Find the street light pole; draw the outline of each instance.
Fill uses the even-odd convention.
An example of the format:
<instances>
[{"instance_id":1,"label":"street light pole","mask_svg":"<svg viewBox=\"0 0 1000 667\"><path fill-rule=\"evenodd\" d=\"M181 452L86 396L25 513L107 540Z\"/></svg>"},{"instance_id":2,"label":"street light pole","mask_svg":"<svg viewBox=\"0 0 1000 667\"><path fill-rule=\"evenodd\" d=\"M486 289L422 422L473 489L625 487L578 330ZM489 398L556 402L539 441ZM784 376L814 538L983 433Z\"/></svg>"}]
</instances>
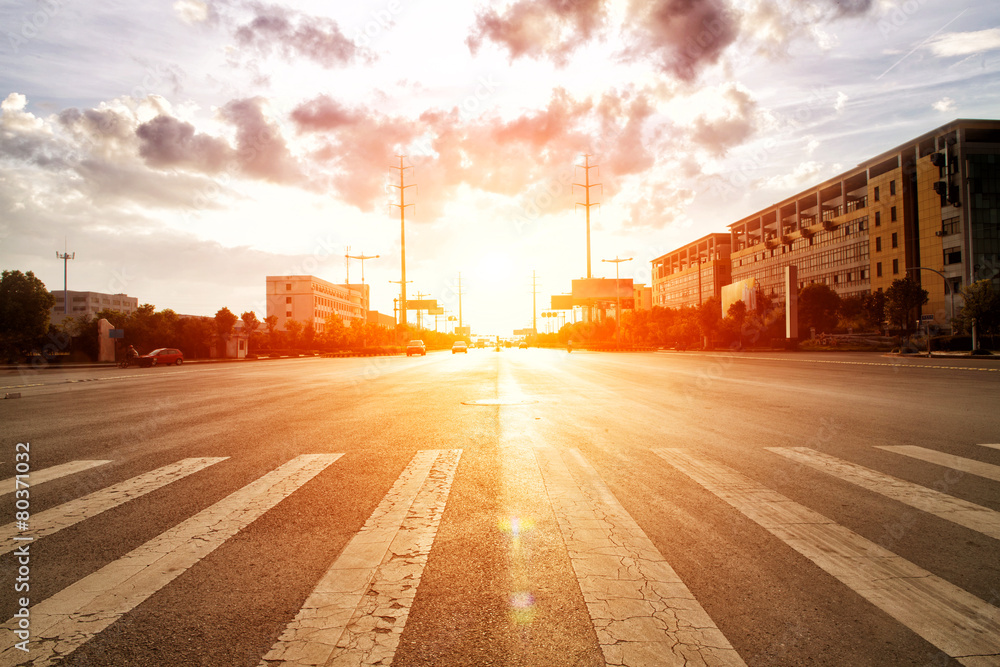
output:
<instances>
[{"instance_id":1,"label":"street light pole","mask_svg":"<svg viewBox=\"0 0 1000 667\"><path fill-rule=\"evenodd\" d=\"M61 254L57 250L57 258L64 260L64 315L68 315L68 306L69 306L67 281L68 261L74 259L75 259L75 252L71 253L65 252Z\"/></svg>"},{"instance_id":2,"label":"street light pole","mask_svg":"<svg viewBox=\"0 0 1000 667\"><path fill-rule=\"evenodd\" d=\"M620 300L619 277L619 263L626 261L630 261L634 258L619 258L617 257L613 260L601 259L602 262L614 263L616 266L616 328L616 348L620 348L620 325L621 315Z\"/></svg>"},{"instance_id":3,"label":"street light pole","mask_svg":"<svg viewBox=\"0 0 1000 667\"><path fill-rule=\"evenodd\" d=\"M906 270L909 271L927 270L937 274L943 279L944 285L944 290L943 295L947 298L949 291L949 286L947 278L942 272L928 267L912 267ZM928 336L928 357L931 357L931 342L930 325L928 324L927 334ZM945 302L946 310L946 317L948 321L949 329L951 325L951 317L949 317L948 300L946 298Z\"/></svg>"}]
</instances>

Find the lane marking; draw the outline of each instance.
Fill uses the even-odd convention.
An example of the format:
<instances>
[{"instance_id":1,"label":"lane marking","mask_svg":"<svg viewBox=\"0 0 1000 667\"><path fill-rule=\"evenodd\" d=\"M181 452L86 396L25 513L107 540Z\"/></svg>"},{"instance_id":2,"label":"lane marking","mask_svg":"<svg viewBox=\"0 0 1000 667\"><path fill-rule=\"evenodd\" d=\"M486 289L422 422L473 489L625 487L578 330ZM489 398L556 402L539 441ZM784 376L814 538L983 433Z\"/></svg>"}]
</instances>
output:
<instances>
[{"instance_id":1,"label":"lane marking","mask_svg":"<svg viewBox=\"0 0 1000 667\"><path fill-rule=\"evenodd\" d=\"M803 447L767 447L769 451L902 503L994 538L1000 540L1000 512L948 495L944 493L873 470Z\"/></svg>"},{"instance_id":2,"label":"lane marking","mask_svg":"<svg viewBox=\"0 0 1000 667\"><path fill-rule=\"evenodd\" d=\"M656 449L655 453L709 491L732 506L883 611L962 664L975 665L979 657L1000 655L1000 609L879 546L831 520L759 484L726 466L696 456L682 449Z\"/></svg>"},{"instance_id":3,"label":"lane marking","mask_svg":"<svg viewBox=\"0 0 1000 667\"><path fill-rule=\"evenodd\" d=\"M907 445L900 446L877 446L876 448L906 456L934 464L994 480L1000 482L1000 466L982 462L917 446Z\"/></svg>"},{"instance_id":4,"label":"lane marking","mask_svg":"<svg viewBox=\"0 0 1000 667\"><path fill-rule=\"evenodd\" d=\"M77 460L31 472L26 480L30 488L49 481L97 467L112 462L108 460ZM0 496L15 492L16 477L11 477L0 481Z\"/></svg>"},{"instance_id":5,"label":"lane marking","mask_svg":"<svg viewBox=\"0 0 1000 667\"><path fill-rule=\"evenodd\" d=\"M651 541L615 497L597 473L576 449L560 454L554 447L534 449L547 491L607 664L628 666L674 664L746 666L742 659Z\"/></svg>"},{"instance_id":6,"label":"lane marking","mask_svg":"<svg viewBox=\"0 0 1000 667\"><path fill-rule=\"evenodd\" d=\"M213 551L224 542L317 475L344 454L337 453L298 456L120 558L30 608L31 638L30 652L26 653L13 647L17 640L13 632L18 626L16 617L7 621L0 642L0 665L45 665L59 661L133 609Z\"/></svg>"},{"instance_id":7,"label":"lane marking","mask_svg":"<svg viewBox=\"0 0 1000 667\"><path fill-rule=\"evenodd\" d=\"M32 515L29 522L30 531L19 531L15 521L0 528L0 555L15 550L20 544L12 539L15 535L26 534L36 539L53 533L156 490L166 485L224 460L228 457L186 459L140 475L66 503Z\"/></svg>"},{"instance_id":8,"label":"lane marking","mask_svg":"<svg viewBox=\"0 0 1000 667\"><path fill-rule=\"evenodd\" d=\"M979 446L996 449L1000 450L1000 444L980 444Z\"/></svg>"},{"instance_id":9,"label":"lane marking","mask_svg":"<svg viewBox=\"0 0 1000 667\"><path fill-rule=\"evenodd\" d=\"M960 370L994 372L1000 372L1000 367L951 366L913 363L908 359L904 362L870 362L835 360L806 359L785 357L786 358L774 358L757 356L750 354L699 353L685 352L680 354L684 357L707 357L744 360L777 361L786 361L800 363L865 366L876 366L900 368L923 368L949 370ZM661 354L672 354L672 351L657 351Z\"/></svg>"},{"instance_id":10,"label":"lane marking","mask_svg":"<svg viewBox=\"0 0 1000 667\"><path fill-rule=\"evenodd\" d=\"M260 663L261 667L280 665L377 665L390 664L397 648L447 501L462 450L419 450L358 533L351 539L306 600L301 609Z\"/></svg>"}]
</instances>

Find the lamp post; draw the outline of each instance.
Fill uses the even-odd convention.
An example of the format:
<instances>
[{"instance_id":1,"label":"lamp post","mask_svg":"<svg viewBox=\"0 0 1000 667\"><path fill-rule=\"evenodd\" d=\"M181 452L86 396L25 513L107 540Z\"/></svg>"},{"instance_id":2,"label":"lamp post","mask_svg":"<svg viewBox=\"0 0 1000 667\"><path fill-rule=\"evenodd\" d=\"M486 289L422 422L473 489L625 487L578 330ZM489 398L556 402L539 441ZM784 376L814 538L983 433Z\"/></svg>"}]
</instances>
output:
<instances>
[{"instance_id":1,"label":"lamp post","mask_svg":"<svg viewBox=\"0 0 1000 667\"><path fill-rule=\"evenodd\" d=\"M926 267L912 267L907 269L907 271L927 270L937 274L944 280L944 296L947 297L949 293L949 286L947 278L943 273L937 270ZM931 342L930 325L928 324L927 328L928 344L928 357L931 357ZM948 314L948 301L946 297L945 306L946 304L946 317L950 328L951 318Z\"/></svg>"},{"instance_id":2,"label":"lamp post","mask_svg":"<svg viewBox=\"0 0 1000 667\"><path fill-rule=\"evenodd\" d=\"M602 262L614 263L616 266L616 283L615 287L616 293L616 348L620 347L620 326L621 314L620 301L619 278L619 263L626 261L631 261L633 258L619 258L617 257L613 260L601 259Z\"/></svg>"}]
</instances>

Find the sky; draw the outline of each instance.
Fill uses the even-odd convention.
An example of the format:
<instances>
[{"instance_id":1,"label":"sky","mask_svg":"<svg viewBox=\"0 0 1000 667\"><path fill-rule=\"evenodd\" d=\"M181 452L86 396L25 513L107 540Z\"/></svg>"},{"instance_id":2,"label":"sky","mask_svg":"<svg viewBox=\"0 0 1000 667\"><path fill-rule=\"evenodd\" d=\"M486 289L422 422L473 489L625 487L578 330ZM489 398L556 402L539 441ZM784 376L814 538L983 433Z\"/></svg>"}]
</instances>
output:
<instances>
[{"instance_id":1,"label":"sky","mask_svg":"<svg viewBox=\"0 0 1000 667\"><path fill-rule=\"evenodd\" d=\"M0 268L34 272L51 290L62 289L64 262L55 256L68 250L68 289L118 293L184 314L211 315L223 307L264 317L266 275L312 274L339 284L348 279L344 255L379 255L363 264L374 310L392 314L400 272L399 169L404 155L406 269L408 298L426 294L457 317L460 274L463 320L475 333L504 335L531 326L533 274L539 312L587 271L583 165L591 168L591 266L594 277L614 277L617 257L621 276L650 285L650 261L956 118L1000 118L1000 3L992 0L519 0L501 2L418 0L277 3L245 0L122 1L15 0L0 5ZM361 263L348 266L352 283L361 279Z\"/></svg>"}]
</instances>

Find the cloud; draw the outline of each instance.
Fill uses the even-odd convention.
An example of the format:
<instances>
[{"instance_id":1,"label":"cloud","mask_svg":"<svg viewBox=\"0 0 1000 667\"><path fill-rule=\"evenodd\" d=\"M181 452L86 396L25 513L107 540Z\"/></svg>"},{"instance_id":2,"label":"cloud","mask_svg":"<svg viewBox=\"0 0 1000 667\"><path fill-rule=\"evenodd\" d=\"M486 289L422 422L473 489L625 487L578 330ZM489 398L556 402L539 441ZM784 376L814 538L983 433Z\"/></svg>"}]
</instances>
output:
<instances>
[{"instance_id":1,"label":"cloud","mask_svg":"<svg viewBox=\"0 0 1000 667\"><path fill-rule=\"evenodd\" d=\"M286 58L305 57L326 68L341 67L359 62L369 62L374 58L371 52L358 46L344 35L336 21L323 17L304 15L276 5L254 4L254 18L235 29L234 35L239 45L262 56L268 56L275 52Z\"/></svg>"},{"instance_id":2,"label":"cloud","mask_svg":"<svg viewBox=\"0 0 1000 667\"><path fill-rule=\"evenodd\" d=\"M303 175L300 167L291 154L277 125L265 116L263 110L265 99L258 97L230 101L220 111L221 117L237 127L236 144L237 157L244 175L276 183L294 184L303 181Z\"/></svg>"},{"instance_id":3,"label":"cloud","mask_svg":"<svg viewBox=\"0 0 1000 667\"><path fill-rule=\"evenodd\" d=\"M836 45L835 39L823 30L823 26L841 20L865 16L872 11L875 3L871 0L750 0L743 5L740 23L743 40L747 49L754 53L771 57L787 57L788 48L797 39L810 39L822 50L829 50Z\"/></svg>"},{"instance_id":4,"label":"cloud","mask_svg":"<svg viewBox=\"0 0 1000 667\"><path fill-rule=\"evenodd\" d=\"M631 0L627 28L631 34L625 54L628 59L650 58L664 71L686 81L693 81L702 67L717 62L725 49L736 39L739 29L739 16L724 0Z\"/></svg>"},{"instance_id":5,"label":"cloud","mask_svg":"<svg viewBox=\"0 0 1000 667\"><path fill-rule=\"evenodd\" d=\"M507 50L511 60L523 57L538 59L549 58L559 65L565 65L571 52L591 40L599 31L606 18L605 0L518 0L501 14L491 7L478 13L473 31L465 42L474 55L485 41L496 43Z\"/></svg>"},{"instance_id":6,"label":"cloud","mask_svg":"<svg viewBox=\"0 0 1000 667\"><path fill-rule=\"evenodd\" d=\"M194 126L166 115L160 115L155 118L138 126L135 133L140 140L139 153L149 166L160 168L188 168L207 173L219 172L233 156L233 151L225 140L203 134L196 133Z\"/></svg>"},{"instance_id":7,"label":"cloud","mask_svg":"<svg viewBox=\"0 0 1000 667\"><path fill-rule=\"evenodd\" d=\"M956 105L953 99L949 97L945 97L933 103L932 107L937 111L941 113L951 112L956 109Z\"/></svg>"},{"instance_id":8,"label":"cloud","mask_svg":"<svg viewBox=\"0 0 1000 667\"><path fill-rule=\"evenodd\" d=\"M207 21L209 17L209 9L207 4L201 0L177 0L173 5L173 9L181 20L189 24L201 23Z\"/></svg>"},{"instance_id":9,"label":"cloud","mask_svg":"<svg viewBox=\"0 0 1000 667\"><path fill-rule=\"evenodd\" d=\"M727 84L720 90L721 106L712 112L701 115L693 121L692 141L715 157L721 157L731 148L744 142L752 136L757 126L757 103L749 92L733 84Z\"/></svg>"},{"instance_id":10,"label":"cloud","mask_svg":"<svg viewBox=\"0 0 1000 667\"><path fill-rule=\"evenodd\" d=\"M1000 49L1000 28L993 28L979 31L958 33L947 33L939 36L928 43L927 47L938 57L949 57L970 55L991 50Z\"/></svg>"}]
</instances>

